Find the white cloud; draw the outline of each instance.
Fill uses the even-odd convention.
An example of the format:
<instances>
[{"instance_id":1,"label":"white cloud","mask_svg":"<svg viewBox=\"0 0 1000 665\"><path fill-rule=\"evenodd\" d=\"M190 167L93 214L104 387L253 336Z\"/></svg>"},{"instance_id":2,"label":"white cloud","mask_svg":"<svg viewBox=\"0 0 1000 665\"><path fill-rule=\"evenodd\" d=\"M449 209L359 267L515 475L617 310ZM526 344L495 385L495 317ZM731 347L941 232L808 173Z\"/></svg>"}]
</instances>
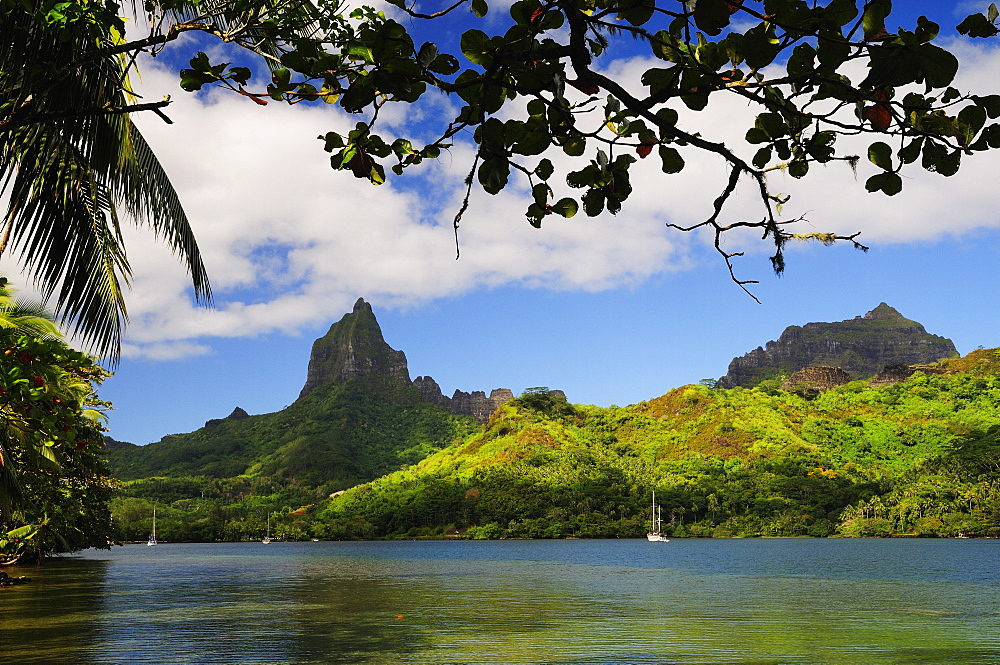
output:
<instances>
[{"instance_id":1,"label":"white cloud","mask_svg":"<svg viewBox=\"0 0 1000 665\"><path fill-rule=\"evenodd\" d=\"M476 190L460 229L461 259L456 261L452 220L464 192L462 182L474 154L460 143L435 163L426 164L423 176L405 176L400 183L375 187L344 172L333 172L316 136L331 130L346 132L357 120L327 107L258 106L237 96L209 95L207 99L181 94L168 111L175 124L167 126L152 116L139 118L142 131L156 151L182 197L206 261L217 297L214 311L193 307L186 278L174 257L142 231L128 233L127 244L135 275L128 299L130 318L128 355L154 357L183 350L185 341L222 336L249 336L277 330L290 333L303 326L338 318L360 295L386 306L406 306L480 287L514 283L557 289L596 289L638 281L663 270L682 267L685 260L664 228L664 218L630 216L619 219L547 219L543 230L532 229L524 218L525 198L518 188L493 197ZM159 94L177 85L171 74L146 66L143 87Z\"/></svg>"},{"instance_id":2,"label":"white cloud","mask_svg":"<svg viewBox=\"0 0 1000 665\"><path fill-rule=\"evenodd\" d=\"M245 98L226 94L190 95L178 91L168 113L175 123L167 126L151 114L137 120L181 195L204 254L216 295L216 309L208 310L193 306L188 279L176 259L141 230L127 232L127 247L135 275L128 301L131 323L124 352L127 356L165 359L209 353L212 337L252 336L277 331L293 334L304 327L337 319L361 295L383 307L406 307L484 287L515 284L538 288L592 290L639 283L658 273L689 269L698 262L690 251L699 238L665 228L667 222L689 225L705 219L728 174L721 159L699 157L694 149L681 149L690 164L681 175L663 176L655 154L638 164L632 177L634 192L619 217L545 218L542 230L532 229L523 218L527 200L523 181L495 197L476 189L459 231L462 258L456 261L452 218L460 206L465 176L474 154L461 142L435 162L425 163L422 171L376 188L346 172L334 172L316 137L330 130L346 132L357 120L328 106L258 106ZM772 177L773 187L794 194L785 216L806 215L819 231L863 232L865 242L921 241L999 223L984 174L997 173L998 156L977 154L950 180L914 168L901 196L868 195L862 183L875 168L863 161L857 181L846 164L817 169L802 181ZM736 148L754 114L744 101L734 98L685 117L690 127ZM960 87L987 90L1000 61L998 52L966 50ZM149 99L177 91L176 75L146 64L141 84ZM761 218L760 206L747 182L724 214L729 220ZM649 60L615 62L613 75L636 82ZM748 235L730 239L730 249L769 249ZM437 96L418 110L428 115L450 101ZM394 110L394 128L422 119ZM574 193L560 186L557 198Z\"/></svg>"}]
</instances>

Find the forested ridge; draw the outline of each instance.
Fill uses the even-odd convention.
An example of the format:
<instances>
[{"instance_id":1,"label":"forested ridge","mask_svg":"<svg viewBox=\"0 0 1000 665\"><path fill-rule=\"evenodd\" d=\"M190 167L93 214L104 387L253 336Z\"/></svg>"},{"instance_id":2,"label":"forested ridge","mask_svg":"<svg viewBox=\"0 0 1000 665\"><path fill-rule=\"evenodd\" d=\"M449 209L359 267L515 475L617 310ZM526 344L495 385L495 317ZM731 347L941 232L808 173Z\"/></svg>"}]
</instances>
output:
<instances>
[{"instance_id":1,"label":"forested ridge","mask_svg":"<svg viewBox=\"0 0 1000 665\"><path fill-rule=\"evenodd\" d=\"M130 538L144 538L154 502L158 507L159 530L165 539L237 539L258 537L269 513L280 538L504 537L638 537L649 528L649 499L654 490L663 510L664 530L669 536L1000 536L1000 349L978 350L963 358L946 359L896 385L872 387L860 380L822 393L782 391L773 381L751 389L688 385L636 405L607 408L569 404L561 394L533 388L498 409L486 425L412 465L329 497L254 470L235 478L163 478L131 481L114 507L117 523Z\"/></svg>"}]
</instances>

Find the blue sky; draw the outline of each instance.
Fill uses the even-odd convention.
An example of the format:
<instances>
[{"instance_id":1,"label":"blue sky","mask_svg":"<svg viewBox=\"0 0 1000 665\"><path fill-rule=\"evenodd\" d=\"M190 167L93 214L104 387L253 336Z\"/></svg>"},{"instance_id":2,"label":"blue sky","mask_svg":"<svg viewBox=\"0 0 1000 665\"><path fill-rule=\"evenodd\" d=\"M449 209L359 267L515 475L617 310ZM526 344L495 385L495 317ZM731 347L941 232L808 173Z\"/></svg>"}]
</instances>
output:
<instances>
[{"instance_id":1,"label":"blue sky","mask_svg":"<svg viewBox=\"0 0 1000 665\"><path fill-rule=\"evenodd\" d=\"M761 280L752 287L760 305L731 282L723 263L702 237L668 230L665 223L702 220L724 172L719 164L693 162L685 174L669 181L648 170L633 177L638 189L619 216L549 222L538 232L523 220L524 192L516 188L497 197L477 193L462 228L462 258L456 262L450 225L472 152L460 145L422 174L377 188L331 170L315 136L354 121L332 108L258 107L243 98L210 93L194 97L176 89L176 55L171 68L145 62L141 89L150 98L173 95L170 127L149 116L138 121L180 192L202 246L216 293L216 309L207 312L192 305L182 269L166 250L134 232L127 240L135 277L129 303L132 319L125 356L100 395L116 405L109 422L112 437L141 444L195 429L239 406L254 414L279 410L295 399L304 382L310 346L362 296L372 304L388 343L407 354L411 376L432 375L446 392L546 386L563 389L572 402L625 405L658 396L673 387L724 374L729 360L777 337L787 325L852 318L885 301L936 334L952 337L961 352L1000 345L1000 329L993 295L1000 265L1000 225L994 189L1000 161L992 155L969 160L953 179L913 172L900 196L892 198L864 193L865 163L856 180L846 167L814 170L803 182L775 183L794 195L786 213L807 215L814 231L860 232L872 250L865 255L846 246L789 248L787 273L779 279L770 272L767 247L751 237L731 238L729 247L748 251L736 264L741 277ZM993 93L1000 58L990 45L981 44L964 48L962 88ZM888 23L909 26L921 11L948 26L963 11L985 10L986 4L910 2ZM732 108L721 106L703 113L700 127L730 142L743 134ZM420 113L433 114L441 100L391 119L400 130L420 133ZM623 56L612 68L626 75L644 64ZM733 215L757 213L737 202Z\"/></svg>"}]
</instances>

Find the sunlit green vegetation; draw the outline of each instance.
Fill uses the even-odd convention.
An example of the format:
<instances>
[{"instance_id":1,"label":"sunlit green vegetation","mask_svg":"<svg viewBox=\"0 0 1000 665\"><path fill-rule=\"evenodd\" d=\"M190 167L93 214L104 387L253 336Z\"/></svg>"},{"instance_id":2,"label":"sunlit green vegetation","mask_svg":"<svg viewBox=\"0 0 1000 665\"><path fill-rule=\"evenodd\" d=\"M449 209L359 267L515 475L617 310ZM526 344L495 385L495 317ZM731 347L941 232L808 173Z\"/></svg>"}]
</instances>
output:
<instances>
[{"instance_id":1,"label":"sunlit green vegetation","mask_svg":"<svg viewBox=\"0 0 1000 665\"><path fill-rule=\"evenodd\" d=\"M329 497L258 474L230 480L190 480L186 490L172 480L135 482L115 509L121 523L137 525L132 537L144 537L154 500L166 524L175 519L178 538L236 539L261 533L271 511L280 532L289 538L500 537L639 537L649 528L649 501L653 490L662 506L665 532L671 536L1000 536L1000 350L979 350L964 358L944 361L928 371L947 370L948 374L918 373L902 384L873 388L859 381L819 394L794 394L769 387L723 390L700 385L685 386L635 406L606 408L568 404L562 396L536 388L501 407L485 426L414 464Z\"/></svg>"}]
</instances>

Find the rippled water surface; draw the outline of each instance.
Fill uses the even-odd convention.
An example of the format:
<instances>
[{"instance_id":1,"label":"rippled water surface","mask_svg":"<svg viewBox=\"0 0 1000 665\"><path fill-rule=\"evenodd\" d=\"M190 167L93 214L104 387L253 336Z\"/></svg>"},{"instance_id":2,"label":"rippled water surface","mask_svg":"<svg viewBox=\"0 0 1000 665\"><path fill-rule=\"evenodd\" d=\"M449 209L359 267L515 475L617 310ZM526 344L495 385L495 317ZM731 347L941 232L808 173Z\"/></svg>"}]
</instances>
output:
<instances>
[{"instance_id":1,"label":"rippled water surface","mask_svg":"<svg viewBox=\"0 0 1000 665\"><path fill-rule=\"evenodd\" d=\"M42 568L16 568L8 573L32 576L33 583L0 590L0 663L523 663L608 664L647 663L1000 663L1000 540L845 540L769 539L765 540L583 541L454 541L127 546L47 561Z\"/></svg>"}]
</instances>

